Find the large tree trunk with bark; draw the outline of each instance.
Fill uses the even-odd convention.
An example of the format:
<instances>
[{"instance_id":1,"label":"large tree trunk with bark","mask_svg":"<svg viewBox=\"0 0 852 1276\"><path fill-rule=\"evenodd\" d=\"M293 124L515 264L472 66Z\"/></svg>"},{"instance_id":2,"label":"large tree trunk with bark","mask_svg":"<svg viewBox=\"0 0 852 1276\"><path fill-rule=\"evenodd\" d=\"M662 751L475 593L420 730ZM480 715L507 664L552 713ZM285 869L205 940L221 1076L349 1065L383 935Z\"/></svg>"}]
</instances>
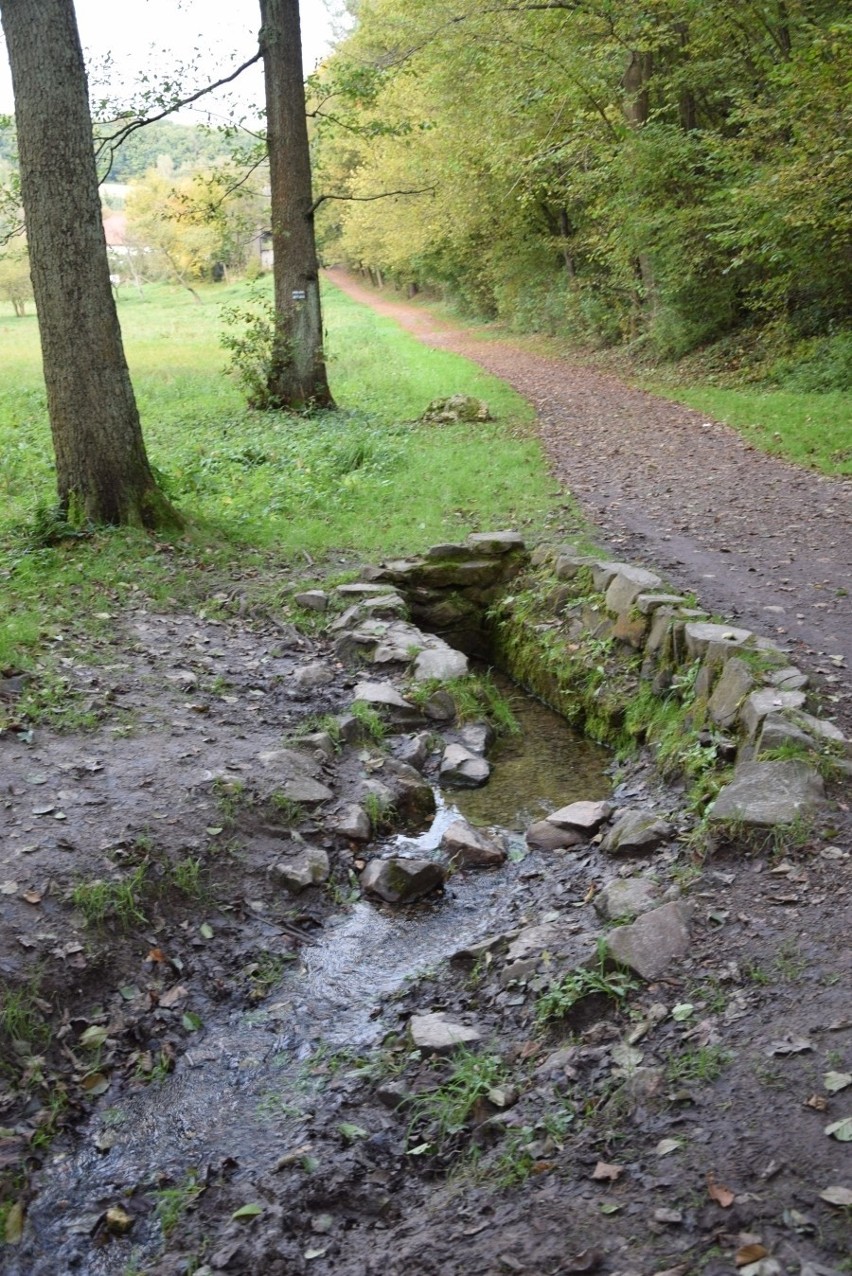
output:
<instances>
[{"instance_id":1,"label":"large tree trunk with bark","mask_svg":"<svg viewBox=\"0 0 852 1276\"><path fill-rule=\"evenodd\" d=\"M283 408L299 408L307 405L332 406L322 345L323 333L313 215L313 204L303 76L298 0L260 0L261 22L260 45L264 61L274 260L275 329L268 387L271 402Z\"/></svg>"},{"instance_id":2,"label":"large tree trunk with bark","mask_svg":"<svg viewBox=\"0 0 852 1276\"><path fill-rule=\"evenodd\" d=\"M72 0L0 0L0 10L13 78L22 192L61 507L70 521L155 526L180 521L157 487L147 459L112 292L98 189L85 68Z\"/></svg>"}]
</instances>

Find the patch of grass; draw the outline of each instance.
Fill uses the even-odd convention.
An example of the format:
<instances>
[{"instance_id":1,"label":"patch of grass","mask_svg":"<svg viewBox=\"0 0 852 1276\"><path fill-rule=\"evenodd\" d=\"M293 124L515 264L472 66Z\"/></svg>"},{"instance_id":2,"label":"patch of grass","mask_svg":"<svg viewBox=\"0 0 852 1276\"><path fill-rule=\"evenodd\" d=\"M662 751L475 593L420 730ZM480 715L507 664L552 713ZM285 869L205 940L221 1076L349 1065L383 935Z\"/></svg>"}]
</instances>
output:
<instances>
[{"instance_id":1,"label":"patch of grass","mask_svg":"<svg viewBox=\"0 0 852 1276\"><path fill-rule=\"evenodd\" d=\"M142 909L142 896L147 885L147 866L142 863L124 878L110 880L96 879L78 882L71 890L70 897L72 905L82 913L87 925L97 928L108 922L126 929L134 925L147 925L148 919Z\"/></svg>"},{"instance_id":2,"label":"patch of grass","mask_svg":"<svg viewBox=\"0 0 852 1276\"><path fill-rule=\"evenodd\" d=\"M259 1001L266 997L272 988L280 982L289 963L295 958L291 955L262 951L243 971L249 982L249 995L252 1001Z\"/></svg>"},{"instance_id":3,"label":"patch of grass","mask_svg":"<svg viewBox=\"0 0 852 1276\"><path fill-rule=\"evenodd\" d=\"M480 1054L466 1049L458 1049L446 1066L446 1074L435 1089L419 1095L412 1101L410 1122L407 1137L411 1152L426 1143L424 1150L445 1151L452 1140L464 1131L477 1102L487 1098L488 1092L505 1082L508 1076L505 1066L497 1056L485 1053Z\"/></svg>"},{"instance_id":4,"label":"patch of grass","mask_svg":"<svg viewBox=\"0 0 852 1276\"><path fill-rule=\"evenodd\" d=\"M826 393L760 388L730 389L701 385L688 387L656 388L665 397L680 402L732 427L757 448L827 474L839 475L852 473L852 447L849 435L849 395L839 391Z\"/></svg>"},{"instance_id":5,"label":"patch of grass","mask_svg":"<svg viewBox=\"0 0 852 1276\"><path fill-rule=\"evenodd\" d=\"M171 865L170 872L171 879L176 887L183 893L191 898L198 899L203 895L202 876L203 869L201 861L198 857L186 857L185 859L178 861Z\"/></svg>"},{"instance_id":6,"label":"patch of grass","mask_svg":"<svg viewBox=\"0 0 852 1276\"><path fill-rule=\"evenodd\" d=\"M27 1054L33 1054L44 1048L51 1039L51 1030L46 1018L50 1008L41 996L41 971L34 973L25 985L15 986L5 982L0 987L0 1058L5 1064L15 1061L15 1073L19 1070L22 1058Z\"/></svg>"},{"instance_id":7,"label":"patch of grass","mask_svg":"<svg viewBox=\"0 0 852 1276\"><path fill-rule=\"evenodd\" d=\"M297 801L278 791L274 791L270 796L269 800L279 820L288 828L295 828L304 819L305 813L303 806Z\"/></svg>"},{"instance_id":8,"label":"patch of grass","mask_svg":"<svg viewBox=\"0 0 852 1276\"><path fill-rule=\"evenodd\" d=\"M377 833L385 829L392 827L396 812L393 802L384 796L373 791L368 791L362 797L361 804L370 821L373 831Z\"/></svg>"},{"instance_id":9,"label":"patch of grass","mask_svg":"<svg viewBox=\"0 0 852 1276\"><path fill-rule=\"evenodd\" d=\"M383 743L388 733L388 727L381 715L375 708L363 701L354 701L350 707L349 712L356 719L362 736L378 745Z\"/></svg>"},{"instance_id":10,"label":"patch of grass","mask_svg":"<svg viewBox=\"0 0 852 1276\"><path fill-rule=\"evenodd\" d=\"M537 999L535 1011L537 1022L542 1026L564 1018L580 1001L594 994L602 994L619 1002L623 1001L638 985L629 972L621 970L608 970L605 963L605 940L599 947L598 964L591 968L580 968L570 972L554 983Z\"/></svg>"},{"instance_id":11,"label":"patch of grass","mask_svg":"<svg viewBox=\"0 0 852 1276\"><path fill-rule=\"evenodd\" d=\"M688 1084L697 1082L708 1083L716 1080L733 1058L732 1054L719 1045L708 1045L691 1050L685 1051L669 1059L666 1069L666 1077L671 1085Z\"/></svg>"},{"instance_id":12,"label":"patch of grass","mask_svg":"<svg viewBox=\"0 0 852 1276\"><path fill-rule=\"evenodd\" d=\"M217 777L213 782L212 789L221 818L227 823L233 823L240 810L251 803L251 795L245 783L238 780L229 780L223 777Z\"/></svg>"},{"instance_id":13,"label":"patch of grass","mask_svg":"<svg viewBox=\"0 0 852 1276\"><path fill-rule=\"evenodd\" d=\"M196 1174L190 1173L183 1182L172 1187L164 1187L156 1190L153 1194L155 1202L155 1216L159 1223L164 1236L169 1237L174 1231L184 1216L204 1190Z\"/></svg>"}]
</instances>

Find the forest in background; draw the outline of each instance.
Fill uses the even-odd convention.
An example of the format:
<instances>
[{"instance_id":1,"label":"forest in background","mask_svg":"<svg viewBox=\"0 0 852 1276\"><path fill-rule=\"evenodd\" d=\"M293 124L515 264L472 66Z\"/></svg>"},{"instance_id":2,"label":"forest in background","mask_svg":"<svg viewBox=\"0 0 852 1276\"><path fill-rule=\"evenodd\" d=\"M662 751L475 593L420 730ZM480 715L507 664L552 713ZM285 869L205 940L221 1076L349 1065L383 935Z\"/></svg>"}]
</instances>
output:
<instances>
[{"instance_id":1,"label":"forest in background","mask_svg":"<svg viewBox=\"0 0 852 1276\"><path fill-rule=\"evenodd\" d=\"M852 275L849 237L852 176L850 157L850 19L832 0L554 0L484 5L472 0L359 0L356 27L312 82L316 188L332 195L318 214L325 253L404 288L436 290L473 314L500 319L518 330L544 331L604 346L623 343L668 359L735 336L752 361L793 351L812 366L810 389L840 387L852 367L852 342L848 330Z\"/></svg>"}]
</instances>

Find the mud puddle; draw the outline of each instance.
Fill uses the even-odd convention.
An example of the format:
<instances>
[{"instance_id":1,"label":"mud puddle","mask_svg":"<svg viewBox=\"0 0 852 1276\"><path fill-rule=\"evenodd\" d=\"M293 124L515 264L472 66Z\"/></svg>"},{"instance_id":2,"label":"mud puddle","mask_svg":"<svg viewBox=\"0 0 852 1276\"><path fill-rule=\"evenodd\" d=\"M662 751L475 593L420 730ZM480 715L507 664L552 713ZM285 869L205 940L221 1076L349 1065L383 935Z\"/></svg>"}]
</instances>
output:
<instances>
[{"instance_id":1,"label":"mud puddle","mask_svg":"<svg viewBox=\"0 0 852 1276\"><path fill-rule=\"evenodd\" d=\"M223 1178L252 1196L255 1184L310 1141L324 1101L312 1079L318 1059L344 1051L349 1058L375 1049L400 1025L393 1001L412 979L486 935L517 924L522 908L518 887L531 873L520 831L533 818L575 798L603 796L610 789L604 771L609 755L575 735L556 715L515 690L511 704L522 731L494 753L491 783L478 792L437 792L436 817L419 837L389 839L395 845L419 854L436 849L446 826L461 813L474 824L502 830L510 845L510 862L499 872L455 875L443 895L401 910L358 900L329 916L312 941L294 952L280 981L254 1010L223 1008L210 1001L200 1008L204 1027L167 1076L126 1097L113 1091L71 1139L56 1144L40 1175L28 1216L28 1232L35 1242L5 1269L13 1275L66 1272L106 1276L148 1270L162 1250L170 1205L191 1201L195 1188ZM126 1235L107 1213L119 1208L132 1222Z\"/></svg>"}]
</instances>

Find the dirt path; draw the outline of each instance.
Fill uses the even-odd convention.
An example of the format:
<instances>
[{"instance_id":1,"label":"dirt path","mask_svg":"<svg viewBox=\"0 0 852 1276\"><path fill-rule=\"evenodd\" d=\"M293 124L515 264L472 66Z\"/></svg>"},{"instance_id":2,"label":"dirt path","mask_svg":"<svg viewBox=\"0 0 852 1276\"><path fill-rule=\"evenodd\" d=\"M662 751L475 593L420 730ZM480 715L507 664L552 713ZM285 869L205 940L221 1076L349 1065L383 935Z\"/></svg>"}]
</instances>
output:
<instances>
[{"instance_id":1,"label":"dirt path","mask_svg":"<svg viewBox=\"0 0 852 1276\"><path fill-rule=\"evenodd\" d=\"M569 360L532 354L509 341L480 336L473 330L453 327L422 303L390 301L339 268L327 274L349 296L390 317L427 344L468 357L518 390L537 410L541 436L555 477L573 494L614 555L661 569L678 588L695 591L705 606L795 644L797 663L828 676L840 717L852 719L852 685L829 658L842 656L846 669L852 667L852 483L807 471L757 451L731 429L684 407L630 387L614 377Z\"/></svg>"}]
</instances>

